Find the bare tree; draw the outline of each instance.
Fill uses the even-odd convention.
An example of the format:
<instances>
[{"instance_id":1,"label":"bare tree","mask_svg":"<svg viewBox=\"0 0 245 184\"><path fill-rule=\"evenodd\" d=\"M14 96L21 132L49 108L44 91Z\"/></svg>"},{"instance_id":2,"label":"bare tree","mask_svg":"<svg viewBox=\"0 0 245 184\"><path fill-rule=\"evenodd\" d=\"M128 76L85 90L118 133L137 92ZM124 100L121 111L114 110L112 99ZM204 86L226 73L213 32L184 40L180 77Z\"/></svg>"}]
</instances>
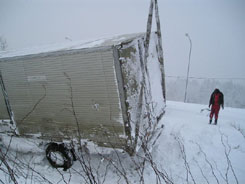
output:
<instances>
[{"instance_id":1,"label":"bare tree","mask_svg":"<svg viewBox=\"0 0 245 184\"><path fill-rule=\"evenodd\" d=\"M5 51L8 45L7 44L6 38L5 40L1 35L0 37L0 50Z\"/></svg>"}]
</instances>

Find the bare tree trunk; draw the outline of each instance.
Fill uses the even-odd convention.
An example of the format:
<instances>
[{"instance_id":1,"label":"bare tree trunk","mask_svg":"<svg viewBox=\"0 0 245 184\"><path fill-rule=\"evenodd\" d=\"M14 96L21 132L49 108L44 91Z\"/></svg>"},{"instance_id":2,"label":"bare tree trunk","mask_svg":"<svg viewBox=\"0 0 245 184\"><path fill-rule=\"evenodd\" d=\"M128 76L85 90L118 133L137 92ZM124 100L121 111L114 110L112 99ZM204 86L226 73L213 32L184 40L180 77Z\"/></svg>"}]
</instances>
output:
<instances>
[{"instance_id":1,"label":"bare tree trunk","mask_svg":"<svg viewBox=\"0 0 245 184\"><path fill-rule=\"evenodd\" d=\"M154 4L153 0L151 0L149 12L148 16L147 27L146 34L145 43L144 47L145 45L145 49L144 62L147 63L146 60L147 62L147 58L149 54L149 47L150 37L152 25L152 24L153 8Z\"/></svg>"},{"instance_id":2,"label":"bare tree trunk","mask_svg":"<svg viewBox=\"0 0 245 184\"><path fill-rule=\"evenodd\" d=\"M158 7L158 3L157 0L155 0L155 14L157 29L158 45L157 43L158 49L158 59L160 63L160 66L162 78L162 86L164 101L166 104L166 90L165 79L164 62L163 54L162 39L161 31L160 20Z\"/></svg>"},{"instance_id":3,"label":"bare tree trunk","mask_svg":"<svg viewBox=\"0 0 245 184\"><path fill-rule=\"evenodd\" d=\"M16 124L13 111L12 110L9 100L6 88L5 89L5 85L3 79L1 69L0 71L0 85L2 89L4 99L5 103L5 105L6 105L10 120L11 120L11 124L15 125L14 126L15 131L18 135L18 130Z\"/></svg>"}]
</instances>

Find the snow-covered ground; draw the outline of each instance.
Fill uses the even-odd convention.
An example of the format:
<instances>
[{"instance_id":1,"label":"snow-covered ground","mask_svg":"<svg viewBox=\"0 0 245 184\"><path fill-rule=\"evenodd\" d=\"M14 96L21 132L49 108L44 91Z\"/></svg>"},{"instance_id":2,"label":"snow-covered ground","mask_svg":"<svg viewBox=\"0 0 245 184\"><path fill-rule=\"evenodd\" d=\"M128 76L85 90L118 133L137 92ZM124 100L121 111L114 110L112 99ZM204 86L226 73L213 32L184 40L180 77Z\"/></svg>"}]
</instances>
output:
<instances>
[{"instance_id":1,"label":"snow-covered ground","mask_svg":"<svg viewBox=\"0 0 245 184\"><path fill-rule=\"evenodd\" d=\"M158 163L162 165L174 179L175 183L185 183L187 173L183 158L184 154L181 154L180 145L183 145L185 151L187 164L189 165L189 169L197 183L207 183L205 176L210 183L217 183L215 176L217 177L220 183L227 183L223 178L226 178L226 171L229 183L236 183L236 179L233 175L232 170L233 169L239 183L245 183L245 170L244 166L245 162L245 109L238 109L225 107L224 110L220 110L220 115L217 126L208 124L209 118L209 112L200 110L208 107L204 105L188 104L168 101L166 113L164 120L165 122L165 128L163 134L159 140L159 145L155 149L155 157ZM189 180L191 180L191 176L189 174ZM205 177L202 176L202 172L204 173ZM230 161L226 162L228 158Z\"/></svg>"},{"instance_id":2,"label":"snow-covered ground","mask_svg":"<svg viewBox=\"0 0 245 184\"><path fill-rule=\"evenodd\" d=\"M143 173L144 183L157 183L157 178L155 173L157 173L163 184L164 182L161 173L168 177L168 181L176 184L185 183L221 183L219 184L227 183L231 184L238 183L242 184L245 183L245 116L245 109L227 108L220 111L219 121L217 126L208 124L209 119L207 110L200 111L208 107L204 105L182 103L180 102L167 101L166 113L162 120L164 123L164 128L162 133L152 150L149 158L152 158L152 164L146 162ZM81 183L96 183L88 181L83 171L81 160L75 162L71 169L64 171L61 169L55 169L50 166L43 151L44 145L40 142L33 140L28 142L22 139L13 138L7 155L16 162L16 166L9 161L10 166L14 169L15 177L18 183L72 183L76 184ZM89 161L90 165L93 169L93 175L98 183L106 183L110 184L119 183L140 183L140 179L142 168L142 159L136 156L131 158L125 152L113 150L111 153L91 153L88 155L82 155ZM0 173L0 183L11 183L5 166L1 162ZM5 153L6 149L3 149L3 143L7 147L11 137L2 136L1 143L1 152ZM139 151L138 155L145 155Z\"/></svg>"}]
</instances>

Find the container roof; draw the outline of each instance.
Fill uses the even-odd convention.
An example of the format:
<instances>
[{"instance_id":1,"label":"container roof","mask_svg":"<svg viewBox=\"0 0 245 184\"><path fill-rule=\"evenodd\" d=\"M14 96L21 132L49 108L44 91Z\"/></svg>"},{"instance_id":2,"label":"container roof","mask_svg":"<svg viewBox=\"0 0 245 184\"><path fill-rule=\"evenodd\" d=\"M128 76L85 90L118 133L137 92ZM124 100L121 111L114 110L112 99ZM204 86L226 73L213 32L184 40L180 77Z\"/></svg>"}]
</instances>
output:
<instances>
[{"instance_id":1,"label":"container roof","mask_svg":"<svg viewBox=\"0 0 245 184\"><path fill-rule=\"evenodd\" d=\"M103 47L119 45L123 43L127 42L136 38L143 37L145 33L133 33L135 34L131 34L119 35L108 38L99 39L95 40L77 41L73 41L64 43L60 43L49 45L44 45L30 48L26 48L21 50L3 51L0 51L0 59L3 58L9 58L19 56L23 56L37 54L52 52L59 51L64 51L87 48Z\"/></svg>"}]
</instances>

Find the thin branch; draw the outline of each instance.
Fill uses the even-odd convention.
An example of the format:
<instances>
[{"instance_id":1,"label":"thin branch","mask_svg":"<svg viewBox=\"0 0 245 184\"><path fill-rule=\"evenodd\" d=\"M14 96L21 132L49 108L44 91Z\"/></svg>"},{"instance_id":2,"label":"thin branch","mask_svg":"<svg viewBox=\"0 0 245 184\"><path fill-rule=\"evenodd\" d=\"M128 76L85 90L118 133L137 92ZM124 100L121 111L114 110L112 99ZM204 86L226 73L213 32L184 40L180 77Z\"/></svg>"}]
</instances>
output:
<instances>
[{"instance_id":1,"label":"thin branch","mask_svg":"<svg viewBox=\"0 0 245 184\"><path fill-rule=\"evenodd\" d=\"M10 146L11 145L13 136L11 134L11 137L6 150L5 154L3 155L3 159L4 161L6 156L7 156ZM1 168L2 163L1 161L0 166Z\"/></svg>"},{"instance_id":2,"label":"thin branch","mask_svg":"<svg viewBox=\"0 0 245 184\"><path fill-rule=\"evenodd\" d=\"M74 102L73 98L74 98L73 94L73 90L71 78L69 76L65 71L64 74L64 75L69 82L68 81L68 85L70 89L70 94L71 106L73 115L75 119L75 121L77 128L79 141L80 147L82 147L81 138L81 134L80 130L79 123L75 109Z\"/></svg>"},{"instance_id":3,"label":"thin branch","mask_svg":"<svg viewBox=\"0 0 245 184\"><path fill-rule=\"evenodd\" d=\"M194 159L194 160L196 163L201 173L207 184L210 184L202 169L197 161L197 160Z\"/></svg>"},{"instance_id":4,"label":"thin branch","mask_svg":"<svg viewBox=\"0 0 245 184\"><path fill-rule=\"evenodd\" d=\"M37 107L44 99L46 96L46 89L45 85L42 85L42 86L44 89L44 93L42 97L35 103L33 107L23 118L20 122L21 122L21 123L31 115Z\"/></svg>"},{"instance_id":5,"label":"thin branch","mask_svg":"<svg viewBox=\"0 0 245 184\"><path fill-rule=\"evenodd\" d=\"M186 179L187 183L189 183L188 178L189 173L194 184L196 184L195 180L193 176L188 162L187 163L187 158L185 148L183 143L181 142L179 137L175 136L174 137L177 142L178 142L182 157L182 158L184 161L185 168L187 173L186 174Z\"/></svg>"},{"instance_id":6,"label":"thin branch","mask_svg":"<svg viewBox=\"0 0 245 184\"><path fill-rule=\"evenodd\" d=\"M230 125L239 132L243 137L245 140L245 135L244 130L240 128L240 125L236 125L235 123Z\"/></svg>"},{"instance_id":7,"label":"thin branch","mask_svg":"<svg viewBox=\"0 0 245 184\"><path fill-rule=\"evenodd\" d=\"M18 184L17 180L16 179L15 174L13 170L12 168L11 170L11 168L6 160L6 157L3 157L3 154L0 148L0 158L3 164L4 164L8 171L8 173L11 179L14 183L14 184Z\"/></svg>"},{"instance_id":8,"label":"thin branch","mask_svg":"<svg viewBox=\"0 0 245 184\"><path fill-rule=\"evenodd\" d=\"M235 172L229 156L231 151L231 148L228 142L228 137L226 136L219 130L221 135L221 142L224 148L225 154L227 161L228 165L228 169L226 173L226 178L228 182L228 175L227 177L228 173L230 167L231 169L231 170L235 179L237 184L239 183ZM225 145L223 137L225 136L227 141Z\"/></svg>"},{"instance_id":9,"label":"thin branch","mask_svg":"<svg viewBox=\"0 0 245 184\"><path fill-rule=\"evenodd\" d=\"M207 157L206 153L202 150L201 146L197 143L195 143L199 148L199 150L204 156L206 162L209 166L211 170L212 174L214 177L217 183L219 184L219 181L214 171L213 165L211 164Z\"/></svg>"}]
</instances>

